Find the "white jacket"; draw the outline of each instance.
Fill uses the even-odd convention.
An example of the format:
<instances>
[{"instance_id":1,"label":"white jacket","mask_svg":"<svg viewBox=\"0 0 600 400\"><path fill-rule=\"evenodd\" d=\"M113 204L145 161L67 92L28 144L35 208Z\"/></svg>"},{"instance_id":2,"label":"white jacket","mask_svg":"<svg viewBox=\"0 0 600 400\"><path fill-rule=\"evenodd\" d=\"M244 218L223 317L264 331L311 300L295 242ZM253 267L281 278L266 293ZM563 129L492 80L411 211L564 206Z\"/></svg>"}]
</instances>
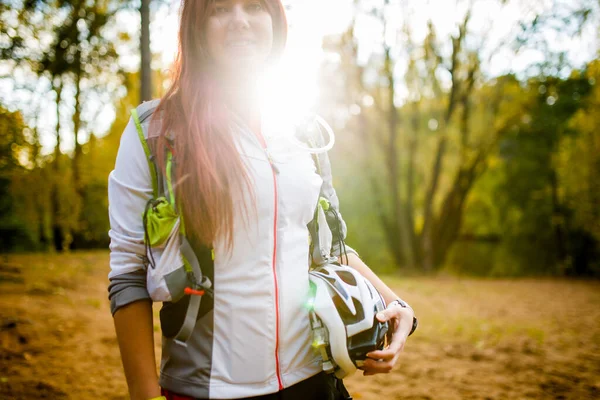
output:
<instances>
[{"instance_id":1,"label":"white jacket","mask_svg":"<svg viewBox=\"0 0 600 400\"><path fill-rule=\"evenodd\" d=\"M214 271L204 271L213 281L214 301L198 321L186 348L163 336L160 386L191 397L223 399L265 395L288 387L321 371L320 359L311 346L311 331L305 302L308 294L309 234L307 224L312 220L319 196L324 190L332 205L337 208L338 201L329 179L325 186L310 154L296 147L277 130L263 123L263 134L267 148L245 125L233 122L231 128L239 140L238 148L249 172L254 192L241 194L247 198L254 195L256 210L244 216L238 207L235 211L234 249L228 253L222 240L214 242ZM109 295L113 313L123 305L149 297L145 288L143 228L141 216L147 201L152 197L152 186L146 157L136 132L135 125L130 121L123 134L115 168L109 176L109 202L111 250ZM321 168L330 173L329 161L322 156ZM345 236L345 225L342 220L342 227L342 241Z\"/></svg>"}]
</instances>

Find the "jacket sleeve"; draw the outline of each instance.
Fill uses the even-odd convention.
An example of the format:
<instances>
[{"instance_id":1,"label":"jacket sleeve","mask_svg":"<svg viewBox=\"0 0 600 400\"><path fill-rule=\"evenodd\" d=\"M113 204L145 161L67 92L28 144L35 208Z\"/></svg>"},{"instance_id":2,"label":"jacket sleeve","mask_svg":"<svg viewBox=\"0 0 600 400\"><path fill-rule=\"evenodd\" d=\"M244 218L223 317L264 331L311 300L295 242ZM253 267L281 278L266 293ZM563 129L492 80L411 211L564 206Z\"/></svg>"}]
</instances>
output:
<instances>
[{"instance_id":1,"label":"jacket sleeve","mask_svg":"<svg viewBox=\"0 0 600 400\"><path fill-rule=\"evenodd\" d=\"M111 305L111 310L113 314L121 307L135 301L150 298L146 288L144 231L142 217L146 203L152 197L153 191L148 162L136 130L134 122L131 118L122 136L114 170L110 173L108 181L108 191L110 230L110 272L108 276L110 283L108 288Z\"/></svg>"}]
</instances>

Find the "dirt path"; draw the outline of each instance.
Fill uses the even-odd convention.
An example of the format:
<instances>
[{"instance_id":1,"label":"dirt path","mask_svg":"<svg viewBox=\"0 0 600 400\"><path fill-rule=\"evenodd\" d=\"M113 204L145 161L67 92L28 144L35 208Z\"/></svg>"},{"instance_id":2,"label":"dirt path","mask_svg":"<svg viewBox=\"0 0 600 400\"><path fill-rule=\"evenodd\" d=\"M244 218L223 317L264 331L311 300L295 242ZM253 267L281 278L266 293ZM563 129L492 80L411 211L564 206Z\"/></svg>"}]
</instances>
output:
<instances>
[{"instance_id":1,"label":"dirt path","mask_svg":"<svg viewBox=\"0 0 600 400\"><path fill-rule=\"evenodd\" d=\"M0 335L0 380L0 398L15 399L127 399L122 371L119 367L118 348L106 297L106 269L101 267L108 265L108 255L104 253L61 256L20 256L10 265L19 269L22 282L8 282L0 280L1 298L0 320L2 324Z\"/></svg>"},{"instance_id":2,"label":"dirt path","mask_svg":"<svg viewBox=\"0 0 600 400\"><path fill-rule=\"evenodd\" d=\"M421 327L410 340L396 369L389 375L365 378L357 374L346 381L354 399L600 399L600 282L549 280L523 280L391 279L387 281L414 305L420 317ZM105 251L57 256L37 255L0 257L0 399L91 399L119 400L128 398L106 294L108 255ZM156 326L157 357L159 353L160 334Z\"/></svg>"}]
</instances>

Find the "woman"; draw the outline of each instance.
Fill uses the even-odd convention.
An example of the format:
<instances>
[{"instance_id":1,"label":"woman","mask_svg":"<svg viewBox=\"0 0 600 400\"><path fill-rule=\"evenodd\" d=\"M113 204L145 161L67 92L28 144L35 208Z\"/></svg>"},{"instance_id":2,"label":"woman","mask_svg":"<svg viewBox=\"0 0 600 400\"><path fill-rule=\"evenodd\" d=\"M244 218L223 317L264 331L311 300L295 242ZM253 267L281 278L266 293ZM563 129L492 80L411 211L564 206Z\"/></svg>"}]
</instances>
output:
<instances>
[{"instance_id":1,"label":"woman","mask_svg":"<svg viewBox=\"0 0 600 400\"><path fill-rule=\"evenodd\" d=\"M149 168L134 125L131 121L123 134L115 169L109 177L111 255L110 298L120 350L131 399L142 400L165 397L169 399L234 398L343 399L343 387L332 376L324 374L311 346L310 324L304 304L308 286L307 258L309 253L307 224L311 221L323 182L309 153L292 150L266 128L255 100L258 91L257 76L282 54L288 29L281 0L182 0L178 54L172 86L153 113L152 124L146 125L160 171L165 171L166 151L171 151L174 157L177 204L185 222L187 236L195 249L212 248L212 264L201 271L213 281L214 297L202 302L201 315L187 344L183 346L164 336L160 380L156 377L152 308L146 288L144 233L141 216L152 191ZM372 352L361 368L366 376L389 372L394 365L411 330L414 314L351 250L342 261L357 270L378 289L389 306L376 317L392 327L391 341L387 349ZM332 206L338 208L335 193L331 187L329 193ZM346 236L344 223L336 234L342 239ZM341 256L339 247L332 253Z\"/></svg>"}]
</instances>

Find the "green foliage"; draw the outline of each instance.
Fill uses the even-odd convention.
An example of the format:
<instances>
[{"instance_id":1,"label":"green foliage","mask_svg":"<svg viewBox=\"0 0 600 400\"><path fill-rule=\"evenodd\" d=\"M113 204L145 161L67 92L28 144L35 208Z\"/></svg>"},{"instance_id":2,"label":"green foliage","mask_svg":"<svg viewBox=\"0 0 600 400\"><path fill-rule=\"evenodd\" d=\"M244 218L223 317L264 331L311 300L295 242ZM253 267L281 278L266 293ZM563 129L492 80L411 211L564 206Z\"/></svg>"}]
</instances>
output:
<instances>
[{"instance_id":1,"label":"green foliage","mask_svg":"<svg viewBox=\"0 0 600 400\"><path fill-rule=\"evenodd\" d=\"M75 245L83 247L107 243L107 224L105 192L108 163L99 168L91 163L90 151L94 146L93 124L108 102L116 98L122 79L116 48L123 42L118 40L120 27L116 26L115 14L132 4L128 0L76 1L38 0L3 4L0 8L0 19L7 22L0 25L0 49L3 67L40 79L32 79L22 86L37 91L52 91L59 121L56 126L57 142L53 157L39 157L39 145L37 137L27 138L31 154L19 153L19 163L30 170L14 183L13 197L21 199L15 212L27 221L29 236L33 238L33 247L48 248L51 241L58 251ZM39 111L34 104L16 104L30 116L33 129L37 129ZM61 154L59 147L66 135L72 135L75 144L73 153L69 156ZM92 139L86 144L81 143L85 133ZM20 82L17 77L14 82L19 86ZM31 191L35 186L37 193Z\"/></svg>"},{"instance_id":2,"label":"green foliage","mask_svg":"<svg viewBox=\"0 0 600 400\"><path fill-rule=\"evenodd\" d=\"M574 237L569 244L569 255L566 260L567 272L578 275L587 274L600 275L600 179L600 117L598 113L600 105L600 60L595 60L587 66L586 70L579 77L577 73L572 78L589 85L589 92L574 91L571 95L572 102L579 105L565 129L575 134L564 135L561 139L554 159L561 188L561 195L570 212L569 229Z\"/></svg>"},{"instance_id":3,"label":"green foliage","mask_svg":"<svg viewBox=\"0 0 600 400\"><path fill-rule=\"evenodd\" d=\"M0 251L7 251L16 247L21 247L24 243L28 242L28 237L27 230L23 223L19 220L15 212L16 202L12 192L12 183L17 180L25 172L19 162L19 158L23 153L23 146L25 143L23 132L25 127L21 113L17 112L11 112L0 105Z\"/></svg>"},{"instance_id":4,"label":"green foliage","mask_svg":"<svg viewBox=\"0 0 600 400\"><path fill-rule=\"evenodd\" d=\"M92 247L103 248L107 248L109 243L108 232L110 227L107 210L108 210L107 189L105 182L96 181L87 185L84 193L82 215L83 217L78 228L83 240L79 247L88 248ZM78 247L77 242L74 247Z\"/></svg>"},{"instance_id":5,"label":"green foliage","mask_svg":"<svg viewBox=\"0 0 600 400\"><path fill-rule=\"evenodd\" d=\"M586 215L586 210L596 210L591 204L599 193L593 177L594 160L598 153L593 145L598 139L598 130L594 129L593 118L588 113L595 105L593 80L575 71L567 80L551 77L530 80L521 89L517 97L523 99L521 121L512 127L499 145L498 152L491 160L491 166L476 186L469 200L463 229L472 236L491 239L474 242L468 239L458 243L452 253L448 269L458 272L497 276L537 274L564 275L598 275L597 256L600 242L593 235L593 227L598 222L593 213ZM598 64L595 60L587 67L587 75Z\"/></svg>"},{"instance_id":6,"label":"green foliage","mask_svg":"<svg viewBox=\"0 0 600 400\"><path fill-rule=\"evenodd\" d=\"M35 168L31 170L24 170L17 176L15 176L11 183L11 197L14 202L12 214L16 224L23 233L19 239L15 239L15 244L9 249L14 251L37 250L47 250L51 234L49 230L49 204L50 190L53 179L48 170L40 168Z\"/></svg>"},{"instance_id":7,"label":"green foliage","mask_svg":"<svg viewBox=\"0 0 600 400\"><path fill-rule=\"evenodd\" d=\"M22 154L22 147L25 143L24 132L25 126L21 112L10 112L0 104L0 177L7 178L19 168L19 155Z\"/></svg>"},{"instance_id":8,"label":"green foliage","mask_svg":"<svg viewBox=\"0 0 600 400\"><path fill-rule=\"evenodd\" d=\"M348 241L377 272L412 272L409 267L430 272L442 269L453 273L486 276L553 275L600 275L600 113L600 60L566 77L560 55L548 53L538 76L526 79L512 74L491 78L482 73L483 56L471 41L469 13L450 36L442 37L431 22L421 43L414 40L408 28L400 31L403 43L379 42L366 65L358 65L358 47L353 27L339 37L326 38L325 51L336 53L339 63L324 66L319 112L331 121L339 140L331 155L334 165L334 183L341 200L341 211L349 227ZM52 247L79 248L108 246L107 177L112 169L122 133L129 119L129 110L139 104L139 73L119 75L116 42L132 40L117 29L112 37L105 33L118 9L132 5L125 0L87 1L36 1L0 3L0 53L11 68L18 65L38 75L52 92L66 96L81 90L75 101L76 106L57 95L62 117L61 136L88 133L89 141L77 145L73 154L41 155L36 126L21 113L0 109L0 250L45 250ZM85 107L111 102L117 116L106 136L98 137L90 131L95 112ZM527 46L553 17L546 15L519 32L517 46ZM155 70L155 97L159 96L165 76ZM406 74L400 77L395 66L406 52Z\"/></svg>"},{"instance_id":9,"label":"green foliage","mask_svg":"<svg viewBox=\"0 0 600 400\"><path fill-rule=\"evenodd\" d=\"M361 48L353 27L339 37L327 39L325 49L341 61L324 70L322 82L326 87L320 106L329 119L337 123L336 132L343 131L344 148L335 150L334 157L346 158L340 186L350 194L340 192L345 220L364 228L353 234L351 225L349 238L368 262L382 268L406 268L413 266L427 272L443 269L460 273L497 276L536 274L571 274L594 273L593 260L598 246L590 241L590 222L582 229L582 220L595 221L594 196L577 208L569 203L568 188L557 161L561 146L571 148L561 156L567 163L579 150L564 141L582 136L576 122L569 123L588 97L589 82L575 73L568 79L557 77L567 69L563 54L544 49L544 61L533 69L539 72L539 78L522 78L528 74L488 77L482 70L490 67L484 57L487 36L475 38L471 12L468 8L451 35L440 37L431 21L422 42L413 39L409 22L400 28L388 18L385 8L393 6L385 1L385 5L369 5L370 18L387 33L398 33L397 39L379 37L368 49ZM589 15L571 24L559 15L544 11L532 22L520 21L522 31L505 39L507 53L526 49L540 39L537 33L583 26L589 22ZM580 173L590 177L597 169L591 160ZM597 193L591 182L571 189ZM367 62L358 64L360 50L371 53ZM394 64L406 62L405 76L401 76ZM367 2L358 1L357 14ZM594 125L589 136L598 137ZM579 225L573 225L574 215L578 215Z\"/></svg>"},{"instance_id":10,"label":"green foliage","mask_svg":"<svg viewBox=\"0 0 600 400\"><path fill-rule=\"evenodd\" d=\"M579 105L579 101L574 100L573 94L577 93L583 97L588 90L587 81L574 77L566 80L548 78L543 81L534 81L529 83L529 89L537 95L528 117L501 145L501 156L507 161L505 180L498 188L497 197L504 204L506 212L505 234L509 239L508 247L528 265L527 271L557 274L567 255L567 244L569 240L568 211L559 196L560 189L555 166L553 159L558 149L558 145L562 137L577 134L568 127L568 122Z\"/></svg>"}]
</instances>

